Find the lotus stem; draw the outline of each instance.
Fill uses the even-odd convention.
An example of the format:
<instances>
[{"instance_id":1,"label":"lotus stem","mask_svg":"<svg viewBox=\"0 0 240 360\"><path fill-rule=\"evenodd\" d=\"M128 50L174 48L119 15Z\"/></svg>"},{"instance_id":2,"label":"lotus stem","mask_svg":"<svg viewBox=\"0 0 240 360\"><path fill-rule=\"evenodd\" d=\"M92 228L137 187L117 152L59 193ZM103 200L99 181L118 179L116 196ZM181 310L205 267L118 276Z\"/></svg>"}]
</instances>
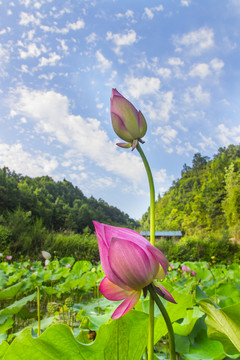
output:
<instances>
[{"instance_id":1,"label":"lotus stem","mask_svg":"<svg viewBox=\"0 0 240 360\"><path fill-rule=\"evenodd\" d=\"M147 174L149 183L150 193L150 242L154 247L155 243L155 191L152 173L149 164L143 151L139 143L138 143L136 148L140 155L144 164ZM149 309L149 328L148 349L148 360L152 360L153 358L154 346L154 301L151 295L150 294Z\"/></svg>"},{"instance_id":2,"label":"lotus stem","mask_svg":"<svg viewBox=\"0 0 240 360\"><path fill-rule=\"evenodd\" d=\"M40 337L41 328L40 327L40 288L41 287L37 286L37 308L38 324L38 337Z\"/></svg>"},{"instance_id":3,"label":"lotus stem","mask_svg":"<svg viewBox=\"0 0 240 360\"><path fill-rule=\"evenodd\" d=\"M175 343L174 338L174 334L172 324L166 309L165 308L157 294L156 293L151 283L148 287L147 287L151 295L158 307L162 314L164 319L167 326L169 337L169 343L170 359L172 360L176 360Z\"/></svg>"}]
</instances>

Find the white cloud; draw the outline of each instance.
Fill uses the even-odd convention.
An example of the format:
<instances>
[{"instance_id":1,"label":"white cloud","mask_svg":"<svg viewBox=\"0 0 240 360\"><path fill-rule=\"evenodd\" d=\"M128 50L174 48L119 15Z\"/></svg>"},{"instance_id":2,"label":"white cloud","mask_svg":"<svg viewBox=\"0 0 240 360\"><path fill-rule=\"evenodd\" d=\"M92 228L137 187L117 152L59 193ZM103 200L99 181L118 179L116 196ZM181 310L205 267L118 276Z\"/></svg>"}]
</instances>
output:
<instances>
[{"instance_id":1,"label":"white cloud","mask_svg":"<svg viewBox=\"0 0 240 360\"><path fill-rule=\"evenodd\" d=\"M191 3L192 0L181 0L181 5L184 6L188 7Z\"/></svg>"},{"instance_id":2,"label":"white cloud","mask_svg":"<svg viewBox=\"0 0 240 360\"><path fill-rule=\"evenodd\" d=\"M122 34L118 33L114 34L110 31L108 33L107 31L106 40L112 40L113 42L116 46L115 50L116 54L121 55L121 48L124 46L130 46L137 42L137 35L135 31L131 29Z\"/></svg>"},{"instance_id":3,"label":"white cloud","mask_svg":"<svg viewBox=\"0 0 240 360\"><path fill-rule=\"evenodd\" d=\"M160 76L162 76L164 78L170 78L171 76L171 70L169 68L165 68L161 67L157 69L156 68L156 73Z\"/></svg>"},{"instance_id":4,"label":"white cloud","mask_svg":"<svg viewBox=\"0 0 240 360\"><path fill-rule=\"evenodd\" d=\"M41 25L40 27L44 32L57 33L61 34L65 34L69 33L70 30L76 31L77 30L83 29L85 27L85 23L84 20L80 19L79 19L74 23L67 23L65 27L61 28L59 28L56 26L51 26Z\"/></svg>"},{"instance_id":5,"label":"white cloud","mask_svg":"<svg viewBox=\"0 0 240 360\"><path fill-rule=\"evenodd\" d=\"M177 154L181 155L184 154L186 156L188 156L193 153L199 152L198 148L197 148L193 146L188 142L186 142L182 145L178 145L176 146Z\"/></svg>"},{"instance_id":6,"label":"white cloud","mask_svg":"<svg viewBox=\"0 0 240 360\"><path fill-rule=\"evenodd\" d=\"M228 128L225 124L219 124L217 128L217 137L219 140L222 146L227 146L231 144L239 144L240 142L240 125L238 126L233 126L232 128Z\"/></svg>"},{"instance_id":7,"label":"white cloud","mask_svg":"<svg viewBox=\"0 0 240 360\"><path fill-rule=\"evenodd\" d=\"M176 137L178 133L177 131L170 126L168 125L164 126L161 126L157 127L157 129L152 133L157 136L159 136L160 134L161 142L162 142L167 145L168 145L174 141L175 141Z\"/></svg>"},{"instance_id":8,"label":"white cloud","mask_svg":"<svg viewBox=\"0 0 240 360\"><path fill-rule=\"evenodd\" d=\"M7 27L1 30L0 31L0 35L3 35L7 33L8 31L8 34L11 30L11 28L9 27Z\"/></svg>"},{"instance_id":9,"label":"white cloud","mask_svg":"<svg viewBox=\"0 0 240 360\"><path fill-rule=\"evenodd\" d=\"M68 47L66 43L66 40L62 39L57 39L57 40L60 44L60 46L56 47L59 49L57 50L61 50L66 54L68 54Z\"/></svg>"},{"instance_id":10,"label":"white cloud","mask_svg":"<svg viewBox=\"0 0 240 360\"><path fill-rule=\"evenodd\" d=\"M45 46L42 45L39 49L35 43L31 43L27 45L27 48L25 52L23 49L19 49L20 58L25 59L29 57L38 57L40 56L42 52L46 52L47 51L45 47Z\"/></svg>"},{"instance_id":11,"label":"white cloud","mask_svg":"<svg viewBox=\"0 0 240 360\"><path fill-rule=\"evenodd\" d=\"M189 73L190 76L193 77L199 77L203 79L211 73L209 69L209 65L204 63L201 63L193 65Z\"/></svg>"},{"instance_id":12,"label":"white cloud","mask_svg":"<svg viewBox=\"0 0 240 360\"><path fill-rule=\"evenodd\" d=\"M35 17L33 14L25 13L26 12L21 12L20 14L20 18L19 25L28 26L30 23L34 25L40 25L40 19Z\"/></svg>"},{"instance_id":13,"label":"white cloud","mask_svg":"<svg viewBox=\"0 0 240 360\"><path fill-rule=\"evenodd\" d=\"M97 38L97 34L93 32L94 33L89 34L85 39L87 43L95 43Z\"/></svg>"},{"instance_id":14,"label":"white cloud","mask_svg":"<svg viewBox=\"0 0 240 360\"><path fill-rule=\"evenodd\" d=\"M124 13L120 13L116 14L116 17L119 18L124 18L124 17L128 19L133 19L134 15L134 12L132 10L128 10L123 14Z\"/></svg>"},{"instance_id":15,"label":"white cloud","mask_svg":"<svg viewBox=\"0 0 240 360\"><path fill-rule=\"evenodd\" d=\"M8 76L7 75L6 71L5 73L5 68L8 62L9 62L10 56L9 50L4 46L0 43L0 77Z\"/></svg>"},{"instance_id":16,"label":"white cloud","mask_svg":"<svg viewBox=\"0 0 240 360\"><path fill-rule=\"evenodd\" d=\"M154 18L155 12L163 11L164 9L162 5L159 5L159 6L148 8L144 8L144 12L143 17L145 17L151 20Z\"/></svg>"},{"instance_id":17,"label":"white cloud","mask_svg":"<svg viewBox=\"0 0 240 360\"><path fill-rule=\"evenodd\" d=\"M172 66L182 66L184 65L184 61L183 61L178 57L172 57L168 59L168 64Z\"/></svg>"},{"instance_id":18,"label":"white cloud","mask_svg":"<svg viewBox=\"0 0 240 360\"><path fill-rule=\"evenodd\" d=\"M154 171L153 174L154 180L157 185L156 188L157 192L159 192L163 195L169 188L171 186L173 179L174 181L174 176L172 175L168 175L166 169L161 169L157 171Z\"/></svg>"},{"instance_id":19,"label":"white cloud","mask_svg":"<svg viewBox=\"0 0 240 360\"><path fill-rule=\"evenodd\" d=\"M203 63L195 64L192 66L190 71L189 74L192 77L199 77L203 79L204 78L212 73L213 70L215 73L219 73L222 69L224 65L224 62L221 60L217 58L215 58L211 60L209 64Z\"/></svg>"},{"instance_id":20,"label":"white cloud","mask_svg":"<svg viewBox=\"0 0 240 360\"><path fill-rule=\"evenodd\" d=\"M75 23L68 23L67 25L67 29L76 31L77 30L84 28L85 24L83 20L82 19L78 19Z\"/></svg>"},{"instance_id":21,"label":"white cloud","mask_svg":"<svg viewBox=\"0 0 240 360\"><path fill-rule=\"evenodd\" d=\"M170 112L173 111L173 94L172 90L167 92L161 92L156 95L154 101L151 100L147 101L142 101L141 104L141 108L146 117L148 117L153 120L159 122L164 121L164 122L168 121L170 116Z\"/></svg>"},{"instance_id":22,"label":"white cloud","mask_svg":"<svg viewBox=\"0 0 240 360\"><path fill-rule=\"evenodd\" d=\"M224 62L221 59L215 58L210 61L210 65L213 70L217 72L221 71L224 66Z\"/></svg>"},{"instance_id":23,"label":"white cloud","mask_svg":"<svg viewBox=\"0 0 240 360\"><path fill-rule=\"evenodd\" d=\"M46 175L51 175L58 165L58 163L55 157L48 154L30 153L24 150L22 144L19 143L11 145L2 143L0 145L0 167L6 166L10 168L11 170L15 170L17 173L21 173L29 176L34 177Z\"/></svg>"},{"instance_id":24,"label":"white cloud","mask_svg":"<svg viewBox=\"0 0 240 360\"><path fill-rule=\"evenodd\" d=\"M49 58L43 57L42 56L39 62L39 66L41 67L46 66L55 66L56 64L61 58L59 55L54 52L49 54Z\"/></svg>"},{"instance_id":25,"label":"white cloud","mask_svg":"<svg viewBox=\"0 0 240 360\"><path fill-rule=\"evenodd\" d=\"M131 76L133 77L126 77L124 81L127 93L131 95L133 98L138 99L143 95L147 95L154 94L158 92L160 88L160 81L158 78L154 77L146 77L138 78Z\"/></svg>"},{"instance_id":26,"label":"white cloud","mask_svg":"<svg viewBox=\"0 0 240 360\"><path fill-rule=\"evenodd\" d=\"M182 35L183 36L174 36L174 42L176 46L176 51L183 51L184 48L189 50L191 55L199 55L203 52L213 47L214 45L214 34L213 30L207 27L203 27L199 29Z\"/></svg>"},{"instance_id":27,"label":"white cloud","mask_svg":"<svg viewBox=\"0 0 240 360\"><path fill-rule=\"evenodd\" d=\"M40 2L36 1L34 4L34 8L39 9L41 8L42 4Z\"/></svg>"},{"instance_id":28,"label":"white cloud","mask_svg":"<svg viewBox=\"0 0 240 360\"><path fill-rule=\"evenodd\" d=\"M193 102L198 103L208 103L210 100L210 93L206 91L204 92L201 85L199 85L195 87L191 87L187 88L185 95L184 93L184 101L190 104Z\"/></svg>"},{"instance_id":29,"label":"white cloud","mask_svg":"<svg viewBox=\"0 0 240 360\"><path fill-rule=\"evenodd\" d=\"M54 72L47 74L46 73L42 74L40 74L38 78L41 79L43 79L48 80L48 81L53 79L56 75L56 73Z\"/></svg>"},{"instance_id":30,"label":"white cloud","mask_svg":"<svg viewBox=\"0 0 240 360\"><path fill-rule=\"evenodd\" d=\"M96 54L96 58L99 64L97 67L99 68L101 72L104 72L110 68L111 68L112 62L105 58L103 54L102 54L100 50L97 50L95 56Z\"/></svg>"},{"instance_id":31,"label":"white cloud","mask_svg":"<svg viewBox=\"0 0 240 360\"><path fill-rule=\"evenodd\" d=\"M211 136L208 137L204 135L200 132L199 134L202 140L198 143L198 146L203 150L201 151L205 151L209 149L209 148L214 149L216 148L216 144L211 137Z\"/></svg>"},{"instance_id":32,"label":"white cloud","mask_svg":"<svg viewBox=\"0 0 240 360\"><path fill-rule=\"evenodd\" d=\"M20 4L25 5L23 6L28 7L30 5L31 1L32 0L20 0L20 2L19 0Z\"/></svg>"},{"instance_id":33,"label":"white cloud","mask_svg":"<svg viewBox=\"0 0 240 360\"><path fill-rule=\"evenodd\" d=\"M39 134L47 134L67 148L71 154L71 160L74 156L78 159L85 158L108 171L124 178L134 184L139 183L144 176L144 168L139 157L130 151L118 149L112 141L108 137L105 131L102 129L101 124L97 119L89 118L85 119L80 116L72 115L69 110L69 101L67 97L53 91L32 91L26 88L18 89L13 100L12 107L20 116L24 116L35 124L35 131Z\"/></svg>"}]
</instances>

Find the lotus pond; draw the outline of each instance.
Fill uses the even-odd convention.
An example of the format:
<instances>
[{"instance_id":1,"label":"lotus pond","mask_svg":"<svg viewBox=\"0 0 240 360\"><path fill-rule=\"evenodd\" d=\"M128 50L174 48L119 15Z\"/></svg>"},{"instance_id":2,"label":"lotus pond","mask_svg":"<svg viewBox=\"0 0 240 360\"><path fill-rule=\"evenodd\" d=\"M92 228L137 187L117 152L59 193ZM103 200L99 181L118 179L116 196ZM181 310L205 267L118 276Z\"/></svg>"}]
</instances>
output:
<instances>
[{"instance_id":1,"label":"lotus pond","mask_svg":"<svg viewBox=\"0 0 240 360\"><path fill-rule=\"evenodd\" d=\"M120 302L113 302L103 298L99 291L99 284L104 276L101 265L85 261L77 261L72 257L52 260L46 267L41 261L12 262L4 259L0 264L0 359L8 360L21 359L41 359L126 360L145 359L148 333L148 320L149 298L141 298L134 310L117 320L112 320L111 315ZM240 359L240 264L223 265L200 262L187 262L183 264L177 263L171 264L168 275L161 283L173 296L177 304L163 301L173 324L178 359L194 360L201 359ZM169 359L167 331L165 323L157 307L155 308L154 359Z\"/></svg>"}]
</instances>

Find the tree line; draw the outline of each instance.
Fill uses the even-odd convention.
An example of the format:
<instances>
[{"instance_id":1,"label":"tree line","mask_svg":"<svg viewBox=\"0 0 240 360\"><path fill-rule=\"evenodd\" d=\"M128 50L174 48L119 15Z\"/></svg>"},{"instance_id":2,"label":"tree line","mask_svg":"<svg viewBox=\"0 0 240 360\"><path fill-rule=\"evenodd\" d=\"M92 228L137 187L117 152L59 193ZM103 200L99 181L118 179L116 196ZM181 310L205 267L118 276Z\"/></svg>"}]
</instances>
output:
<instances>
[{"instance_id":1,"label":"tree line","mask_svg":"<svg viewBox=\"0 0 240 360\"><path fill-rule=\"evenodd\" d=\"M198 153L194 155L191 166L184 164L181 174L181 178L173 182L171 187L161 198L160 194L156 203L156 230L181 230L187 236L203 237L213 233L220 237L227 231L231 237L240 238L240 145L229 145L227 148L223 147L219 148L218 153L211 159ZM149 210L143 216L141 220L141 228L144 230L149 230Z\"/></svg>"},{"instance_id":2,"label":"tree line","mask_svg":"<svg viewBox=\"0 0 240 360\"><path fill-rule=\"evenodd\" d=\"M49 234L50 233L66 233L85 234L94 232L93 220L116 226L134 228L139 225L135 220L130 218L129 215L119 210L117 207L111 206L102 199L96 200L92 195L89 199L84 195L80 189L65 179L62 181L55 182L51 177L45 176L32 178L18 174L6 167L2 167L0 173L0 252L4 250L4 246L8 247L14 252L19 251L28 252L29 247L35 250L36 246L39 250Z\"/></svg>"}]
</instances>

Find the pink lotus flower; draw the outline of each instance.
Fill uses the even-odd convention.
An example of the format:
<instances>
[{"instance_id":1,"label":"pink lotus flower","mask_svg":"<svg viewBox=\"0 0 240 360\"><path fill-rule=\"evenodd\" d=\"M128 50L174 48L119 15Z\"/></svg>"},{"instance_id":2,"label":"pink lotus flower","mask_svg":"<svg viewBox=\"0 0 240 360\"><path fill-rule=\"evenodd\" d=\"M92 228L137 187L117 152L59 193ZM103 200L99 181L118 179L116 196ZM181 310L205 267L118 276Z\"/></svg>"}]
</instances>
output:
<instances>
[{"instance_id":1,"label":"pink lotus flower","mask_svg":"<svg viewBox=\"0 0 240 360\"><path fill-rule=\"evenodd\" d=\"M191 270L188 266L182 265L181 264L182 271L185 272L191 272Z\"/></svg>"},{"instance_id":2,"label":"pink lotus flower","mask_svg":"<svg viewBox=\"0 0 240 360\"><path fill-rule=\"evenodd\" d=\"M137 111L135 107L115 89L112 89L112 94L110 104L111 117L113 128L116 134L122 139L131 144L126 144L122 143L118 144L120 147L124 147L126 148L132 146L132 150L136 147L138 142L145 134L147 130L147 126L146 121L141 111Z\"/></svg>"},{"instance_id":3,"label":"pink lotus flower","mask_svg":"<svg viewBox=\"0 0 240 360\"><path fill-rule=\"evenodd\" d=\"M11 257L13 256L10 255L6 256L6 258L7 260L11 260L13 258Z\"/></svg>"},{"instance_id":4,"label":"pink lotus flower","mask_svg":"<svg viewBox=\"0 0 240 360\"><path fill-rule=\"evenodd\" d=\"M98 243L102 267L106 276L102 281L99 288L100 292L108 299L114 301L124 300L112 314L113 319L119 318L131 310L137 303L140 297L142 288L146 294L145 287L152 283L156 279L163 279L167 272L168 266L168 262L163 253L155 247L150 244L145 238L133 230L115 227L99 223L94 221ZM168 291L158 283L154 283L153 287L158 294L167 300L175 303L174 299Z\"/></svg>"},{"instance_id":5,"label":"pink lotus flower","mask_svg":"<svg viewBox=\"0 0 240 360\"><path fill-rule=\"evenodd\" d=\"M191 276L195 277L197 275L195 271L192 270L191 272Z\"/></svg>"},{"instance_id":6,"label":"pink lotus flower","mask_svg":"<svg viewBox=\"0 0 240 360\"><path fill-rule=\"evenodd\" d=\"M67 268L71 268L71 265L70 264L66 264L65 267Z\"/></svg>"}]
</instances>

